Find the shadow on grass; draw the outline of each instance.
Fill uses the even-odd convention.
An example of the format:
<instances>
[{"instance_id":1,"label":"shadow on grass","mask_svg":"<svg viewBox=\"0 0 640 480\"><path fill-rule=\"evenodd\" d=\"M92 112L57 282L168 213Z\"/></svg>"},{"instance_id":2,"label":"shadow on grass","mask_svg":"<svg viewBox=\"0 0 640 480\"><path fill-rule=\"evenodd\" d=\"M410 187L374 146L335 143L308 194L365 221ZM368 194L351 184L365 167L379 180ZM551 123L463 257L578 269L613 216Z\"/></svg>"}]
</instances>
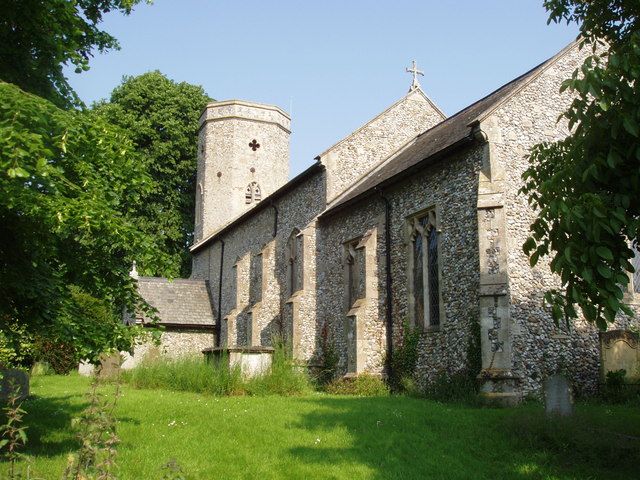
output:
<instances>
[{"instance_id":1,"label":"shadow on grass","mask_svg":"<svg viewBox=\"0 0 640 480\"><path fill-rule=\"evenodd\" d=\"M45 397L33 395L23 402L22 407L27 413L24 418L24 424L27 428L28 441L21 453L29 456L52 457L77 451L81 444L77 439L74 431L71 427L72 420L78 417L88 404L88 400L84 396L80 402L77 395L69 395ZM140 424L139 420L129 417L117 415L118 423L127 423ZM0 418L0 423L4 423L4 418Z\"/></svg>"},{"instance_id":2,"label":"shadow on grass","mask_svg":"<svg viewBox=\"0 0 640 480\"><path fill-rule=\"evenodd\" d=\"M52 457L75 450L80 446L71 432L69 427L73 417L79 414L86 405L86 401L79 404L77 396L71 395L52 397L43 397L32 395L22 403L22 408L27 412L24 418L24 424L27 428L28 441L21 453L32 456L39 456Z\"/></svg>"},{"instance_id":3,"label":"shadow on grass","mask_svg":"<svg viewBox=\"0 0 640 480\"><path fill-rule=\"evenodd\" d=\"M598 433L599 429L621 429L604 418L604 409L591 415L577 415L573 419L561 421L546 420L541 405L532 405L510 410L487 409L441 404L419 399L377 398L338 398L309 399L314 405L314 410L303 417L297 427L315 432L320 440L338 429L347 431L351 439L350 446L343 448L332 448L321 441L314 446L293 448L290 453L299 461L328 467L336 465L365 467L375 479L398 478L402 480L424 478L462 479L605 478L634 478L640 458L640 444L630 432L640 433L640 419L636 415L625 433L613 432L607 438ZM608 442L609 446L603 453L602 446Z\"/></svg>"}]
</instances>

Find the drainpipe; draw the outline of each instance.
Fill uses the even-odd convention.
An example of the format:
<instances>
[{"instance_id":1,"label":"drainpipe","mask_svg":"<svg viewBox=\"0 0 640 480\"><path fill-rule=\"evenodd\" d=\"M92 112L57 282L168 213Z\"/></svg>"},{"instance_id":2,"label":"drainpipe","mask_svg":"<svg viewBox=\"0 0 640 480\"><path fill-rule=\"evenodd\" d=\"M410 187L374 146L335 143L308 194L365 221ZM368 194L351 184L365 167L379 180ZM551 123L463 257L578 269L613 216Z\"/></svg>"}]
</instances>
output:
<instances>
[{"instance_id":1,"label":"drainpipe","mask_svg":"<svg viewBox=\"0 0 640 480\"><path fill-rule=\"evenodd\" d=\"M385 283L386 291L386 309L385 313L386 321L386 330L387 352L386 358L388 378L392 378L393 334L392 299L392 283L391 260L391 205L389 200L381 189L377 188L376 189L384 203L385 211L385 269L386 279Z\"/></svg>"},{"instance_id":2,"label":"drainpipe","mask_svg":"<svg viewBox=\"0 0 640 480\"><path fill-rule=\"evenodd\" d=\"M272 199L271 203L270 201L270 205L274 210L274 215L273 234L273 238L277 237L278 227L278 216L279 212L278 209Z\"/></svg>"},{"instance_id":3,"label":"drainpipe","mask_svg":"<svg viewBox=\"0 0 640 480\"><path fill-rule=\"evenodd\" d=\"M216 330L216 341L217 347L221 347L221 332L222 310L222 291L223 269L225 243L223 239L220 239L221 248L220 259L219 279L218 288L218 310Z\"/></svg>"}]
</instances>

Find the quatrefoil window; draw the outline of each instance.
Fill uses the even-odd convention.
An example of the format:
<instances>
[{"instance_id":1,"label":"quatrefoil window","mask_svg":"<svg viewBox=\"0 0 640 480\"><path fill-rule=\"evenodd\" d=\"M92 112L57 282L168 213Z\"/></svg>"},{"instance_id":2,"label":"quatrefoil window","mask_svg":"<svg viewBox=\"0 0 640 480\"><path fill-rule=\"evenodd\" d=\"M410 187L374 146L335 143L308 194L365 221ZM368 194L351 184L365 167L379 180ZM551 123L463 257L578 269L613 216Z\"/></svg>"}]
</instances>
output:
<instances>
[{"instance_id":1,"label":"quatrefoil window","mask_svg":"<svg viewBox=\"0 0 640 480\"><path fill-rule=\"evenodd\" d=\"M255 152L259 147L260 149L260 144L255 140L257 139L253 139L249 144L249 147Z\"/></svg>"}]
</instances>

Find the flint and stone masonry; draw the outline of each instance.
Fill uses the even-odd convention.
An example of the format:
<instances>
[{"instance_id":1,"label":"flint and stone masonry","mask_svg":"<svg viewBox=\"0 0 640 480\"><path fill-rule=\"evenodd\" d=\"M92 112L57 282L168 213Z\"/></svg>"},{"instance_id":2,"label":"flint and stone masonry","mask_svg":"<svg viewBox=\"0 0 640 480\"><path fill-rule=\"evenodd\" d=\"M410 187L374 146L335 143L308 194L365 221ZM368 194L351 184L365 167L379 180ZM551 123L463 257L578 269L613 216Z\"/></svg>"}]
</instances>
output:
<instances>
[{"instance_id":1,"label":"flint and stone masonry","mask_svg":"<svg viewBox=\"0 0 640 480\"><path fill-rule=\"evenodd\" d=\"M543 261L532 270L521 248L535 214L519 191L529 148L540 141L561 139L568 134L567 125L556 120L572 99L567 93L559 93L560 84L580 65L587 53L572 44L555 56L448 119L422 91L415 75L409 93L369 122L316 157L314 165L288 181L290 116L277 107L235 100L211 103L202 114L199 138L195 243L191 248L194 268L188 286L199 295L171 305L157 299L173 291L165 279L139 279L142 295L157 302L162 321L184 324L182 331L166 332L164 349L173 352L195 352L211 341L221 348L271 347L278 338L286 341L296 359L314 369L324 364L328 348L337 354L336 376L386 375L390 350L401 345L405 328L419 330L418 359L413 376L418 386L425 387L437 378L465 371L477 372L482 394L490 402L513 405L526 395L541 395L544 380L559 372L569 375L575 390L586 393L596 390L600 365L597 330L580 320L571 330L556 328L540 293L559 284ZM187 331L195 310L210 332ZM616 328L626 329L633 321L621 317ZM473 345L479 345L479 358L472 358ZM630 292L628 301L636 305L636 295Z\"/></svg>"}]
</instances>

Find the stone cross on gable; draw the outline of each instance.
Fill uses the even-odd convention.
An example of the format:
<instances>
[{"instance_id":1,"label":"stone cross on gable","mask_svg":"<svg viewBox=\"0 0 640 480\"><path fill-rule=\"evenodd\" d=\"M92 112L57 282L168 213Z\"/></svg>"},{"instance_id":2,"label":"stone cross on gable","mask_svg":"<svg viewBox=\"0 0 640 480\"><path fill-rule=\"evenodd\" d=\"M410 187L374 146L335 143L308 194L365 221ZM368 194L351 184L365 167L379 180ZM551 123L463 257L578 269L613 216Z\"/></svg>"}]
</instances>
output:
<instances>
[{"instance_id":1,"label":"stone cross on gable","mask_svg":"<svg viewBox=\"0 0 640 480\"><path fill-rule=\"evenodd\" d=\"M406 72L414 74L413 75L413 79L412 84L409 91L412 91L417 89L421 87L418 81L418 75L424 76L424 72L417 69L417 65L415 60L413 60L412 63L412 69L406 68Z\"/></svg>"}]
</instances>

